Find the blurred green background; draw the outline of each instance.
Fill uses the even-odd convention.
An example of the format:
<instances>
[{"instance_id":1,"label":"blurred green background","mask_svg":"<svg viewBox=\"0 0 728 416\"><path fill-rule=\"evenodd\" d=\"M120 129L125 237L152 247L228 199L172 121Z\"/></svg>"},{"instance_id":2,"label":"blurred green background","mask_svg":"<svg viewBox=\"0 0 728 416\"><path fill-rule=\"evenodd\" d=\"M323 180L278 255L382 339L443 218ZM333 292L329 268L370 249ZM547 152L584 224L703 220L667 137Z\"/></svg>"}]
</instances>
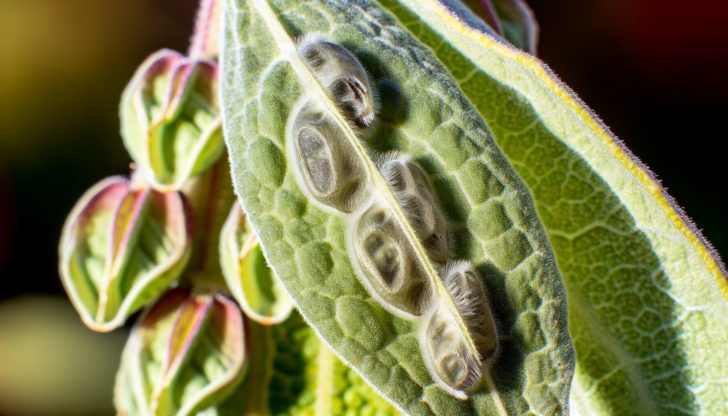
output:
<instances>
[{"instance_id":1,"label":"blurred green background","mask_svg":"<svg viewBox=\"0 0 728 416\"><path fill-rule=\"evenodd\" d=\"M80 415L113 414L111 399L114 372L126 332L101 335L85 330L64 296L57 272L56 244L64 218L80 194L105 176L128 173L129 160L120 141L117 108L123 87L147 54L164 47L185 51L190 36L196 0L0 0L0 415ZM728 206L725 195L725 156L718 146L728 138L724 124L728 109L728 2L721 0L695 0L689 4L673 0L596 0L576 2L564 0L529 1L541 24L540 55L656 174L720 252L728 253Z\"/></svg>"}]
</instances>

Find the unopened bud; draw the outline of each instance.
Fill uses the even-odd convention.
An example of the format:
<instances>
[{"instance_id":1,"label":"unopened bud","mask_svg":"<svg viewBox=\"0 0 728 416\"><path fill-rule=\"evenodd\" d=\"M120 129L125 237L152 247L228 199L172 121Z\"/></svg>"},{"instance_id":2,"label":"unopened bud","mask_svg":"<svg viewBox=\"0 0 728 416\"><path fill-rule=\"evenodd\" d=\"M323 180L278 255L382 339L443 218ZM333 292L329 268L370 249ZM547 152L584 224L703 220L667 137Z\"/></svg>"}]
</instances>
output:
<instances>
[{"instance_id":1,"label":"unopened bud","mask_svg":"<svg viewBox=\"0 0 728 416\"><path fill-rule=\"evenodd\" d=\"M179 276L189 259L191 243L189 214L182 194L178 192L161 193L148 188L136 188L124 177L111 177L100 182L85 193L66 220L59 245L60 272L66 291L86 325L97 331L108 331L122 325L127 317L164 292L173 280Z\"/></svg>"},{"instance_id":2,"label":"unopened bud","mask_svg":"<svg viewBox=\"0 0 728 416\"><path fill-rule=\"evenodd\" d=\"M149 57L138 70L124 91L120 111L124 143L140 171L156 189L179 189L186 180L202 172L218 159L224 149L218 93L218 64L213 60L190 59L172 50L161 50Z\"/></svg>"},{"instance_id":3,"label":"unopened bud","mask_svg":"<svg viewBox=\"0 0 728 416\"><path fill-rule=\"evenodd\" d=\"M147 310L133 329L122 355L122 362L117 375L115 391L115 404L119 414L160 415L176 415L217 414L213 409L222 404L244 377L247 365L246 342L242 313L234 302L219 294L192 294L187 288L169 291L153 306Z\"/></svg>"},{"instance_id":4,"label":"unopened bud","mask_svg":"<svg viewBox=\"0 0 728 416\"><path fill-rule=\"evenodd\" d=\"M248 317L255 321L265 325L277 324L285 320L289 315L293 307L290 296L266 261L255 233L248 222L239 202L235 202L222 230L220 240L220 259L224 277L230 290L241 307Z\"/></svg>"}]
</instances>

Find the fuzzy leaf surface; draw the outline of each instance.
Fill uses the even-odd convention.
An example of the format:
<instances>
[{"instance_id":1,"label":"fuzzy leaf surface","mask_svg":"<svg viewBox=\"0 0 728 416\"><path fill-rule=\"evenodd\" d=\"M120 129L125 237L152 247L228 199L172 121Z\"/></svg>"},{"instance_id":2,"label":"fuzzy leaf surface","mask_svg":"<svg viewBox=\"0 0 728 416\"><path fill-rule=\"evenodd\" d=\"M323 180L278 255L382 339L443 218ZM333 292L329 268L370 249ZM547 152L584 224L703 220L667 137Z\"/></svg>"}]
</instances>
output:
<instances>
[{"instance_id":1,"label":"fuzzy leaf surface","mask_svg":"<svg viewBox=\"0 0 728 416\"><path fill-rule=\"evenodd\" d=\"M552 252L527 190L496 145L488 128L432 53L375 2L230 1L226 2L222 61L224 130L231 161L235 188L271 266L280 277L308 324L358 373L399 409L412 414L512 414L565 412L573 363L573 350L567 330L565 295ZM317 32L348 48L363 64L382 102L375 128L352 147L378 153L399 149L418 162L427 174L454 237L450 247L453 258L472 261L489 291L501 338L499 356L467 400L458 400L434 383L419 352L417 323L393 316L373 299L355 275L346 245L349 226L345 217L313 203L301 188L286 146L286 130L295 103L305 94L313 94L328 108L335 108L296 54L294 38ZM378 178L372 160L361 161L370 176ZM338 123L348 140L357 137L345 123ZM371 193L386 193L379 179Z\"/></svg>"}]
</instances>

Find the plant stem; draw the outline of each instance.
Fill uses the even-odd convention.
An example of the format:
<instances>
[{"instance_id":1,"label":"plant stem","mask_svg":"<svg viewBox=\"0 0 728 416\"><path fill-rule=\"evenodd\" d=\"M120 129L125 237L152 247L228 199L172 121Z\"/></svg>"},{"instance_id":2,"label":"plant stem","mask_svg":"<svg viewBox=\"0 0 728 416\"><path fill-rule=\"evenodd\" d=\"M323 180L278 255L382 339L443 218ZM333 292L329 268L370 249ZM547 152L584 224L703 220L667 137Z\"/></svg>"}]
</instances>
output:
<instances>
[{"instance_id":1,"label":"plant stem","mask_svg":"<svg viewBox=\"0 0 728 416\"><path fill-rule=\"evenodd\" d=\"M194 33L193 33L188 54L191 58L208 59L217 58L220 50L220 38L221 24L222 4L222 0L201 0L197 14Z\"/></svg>"},{"instance_id":2,"label":"plant stem","mask_svg":"<svg viewBox=\"0 0 728 416\"><path fill-rule=\"evenodd\" d=\"M188 267L188 278L196 288L212 288L227 291L219 261L219 239L222 226L235 200L229 173L228 163L226 155L222 155L219 161L200 176L190 181L185 187L184 192L191 204L195 217L195 234L193 250L193 256Z\"/></svg>"},{"instance_id":3,"label":"plant stem","mask_svg":"<svg viewBox=\"0 0 728 416\"><path fill-rule=\"evenodd\" d=\"M188 267L187 277L197 290L221 290L227 292L227 287L222 276L218 258L218 246L221 227L234 201L234 197L228 171L227 158L223 155L218 162L197 178L193 179L186 185L185 193L193 207L195 214L196 227L192 261ZM195 26L188 53L189 57L195 59L214 59L219 57L222 7L222 0L200 0Z\"/></svg>"}]
</instances>

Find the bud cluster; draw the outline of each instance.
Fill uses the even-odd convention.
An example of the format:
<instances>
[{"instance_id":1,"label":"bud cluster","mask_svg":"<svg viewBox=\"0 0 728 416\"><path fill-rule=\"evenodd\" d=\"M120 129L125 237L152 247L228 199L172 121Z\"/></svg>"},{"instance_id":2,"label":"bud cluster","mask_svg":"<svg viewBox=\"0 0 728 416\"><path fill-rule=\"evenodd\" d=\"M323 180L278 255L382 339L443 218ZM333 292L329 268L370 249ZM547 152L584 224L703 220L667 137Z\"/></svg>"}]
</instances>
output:
<instances>
[{"instance_id":1,"label":"bud cluster","mask_svg":"<svg viewBox=\"0 0 728 416\"><path fill-rule=\"evenodd\" d=\"M186 275L199 274L196 250L209 243L200 240L207 232L199 226L209 215L206 205L197 203L210 197L207 187L214 170L210 168L221 159L224 148L220 123L220 111L217 97L218 81L218 65L214 61L191 58L169 50L163 50L154 54L144 62L125 90L120 110L123 140L134 162L131 178L113 177L105 179L85 193L69 215L63 230L59 251L61 277L68 294L85 323L94 330L110 331L124 324L127 317L157 298L173 286L194 283L186 281ZM233 198L229 185L218 197L231 206Z\"/></svg>"},{"instance_id":2,"label":"bud cluster","mask_svg":"<svg viewBox=\"0 0 728 416\"><path fill-rule=\"evenodd\" d=\"M189 56L167 49L154 53L142 63L123 93L120 109L122 139L133 162L129 177L116 176L104 179L89 189L78 201L65 222L59 246L59 268L63 285L84 323L94 331L107 332L123 326L134 313L144 309L127 342L118 374L114 401L120 414L184 415L210 411L230 405L231 394L243 381L249 359L247 333L260 333L249 326L279 324L289 316L294 306L267 263L244 213L235 199L229 176L221 123L218 64L211 51L193 51ZM203 1L201 16L216 10L217 1Z\"/></svg>"}]
</instances>

